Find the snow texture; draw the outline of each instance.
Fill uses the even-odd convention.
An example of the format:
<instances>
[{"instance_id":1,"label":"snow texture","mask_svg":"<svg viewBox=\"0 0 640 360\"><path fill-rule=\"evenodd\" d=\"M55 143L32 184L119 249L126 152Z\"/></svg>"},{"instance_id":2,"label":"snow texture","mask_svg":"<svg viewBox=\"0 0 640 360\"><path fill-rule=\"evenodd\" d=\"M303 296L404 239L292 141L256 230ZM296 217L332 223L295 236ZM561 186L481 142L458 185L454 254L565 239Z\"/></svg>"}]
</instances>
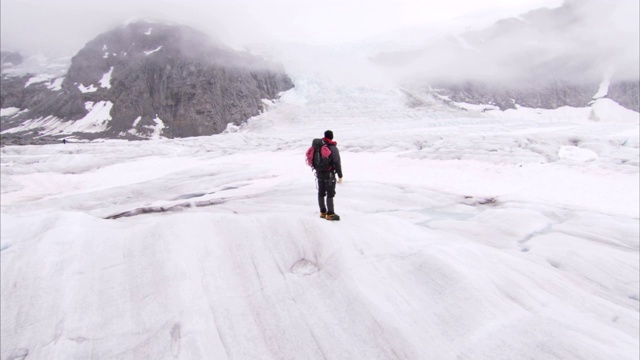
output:
<instances>
[{"instance_id":1,"label":"snow texture","mask_svg":"<svg viewBox=\"0 0 640 360\"><path fill-rule=\"evenodd\" d=\"M159 46L159 47L153 50L148 51L144 51L144 54L147 56L156 52L160 50L161 50L162 46Z\"/></svg>"},{"instance_id":2,"label":"snow texture","mask_svg":"<svg viewBox=\"0 0 640 360\"><path fill-rule=\"evenodd\" d=\"M296 87L260 115L235 130L208 137L132 142L112 140L42 146L8 146L1 149L1 359L66 359L639 359L639 114L621 111L618 105L600 98L590 109L529 110L461 112L445 107L407 107L403 91L381 88L349 88L298 77ZM305 151L327 129L332 129L342 155L344 182L338 185L335 203L341 222L319 219L314 177L303 159ZM110 104L96 103L90 110L100 120ZM157 136L161 135L162 121L156 117Z\"/></svg>"}]
</instances>

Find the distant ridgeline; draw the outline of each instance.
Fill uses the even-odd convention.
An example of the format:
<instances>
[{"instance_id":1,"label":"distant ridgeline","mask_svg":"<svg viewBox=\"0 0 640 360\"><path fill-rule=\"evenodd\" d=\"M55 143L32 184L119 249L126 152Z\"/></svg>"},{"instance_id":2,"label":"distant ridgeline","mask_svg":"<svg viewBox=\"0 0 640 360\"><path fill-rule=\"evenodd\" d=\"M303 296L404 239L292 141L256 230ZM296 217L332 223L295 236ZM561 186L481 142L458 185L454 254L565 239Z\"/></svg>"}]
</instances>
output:
<instances>
[{"instance_id":1,"label":"distant ridgeline","mask_svg":"<svg viewBox=\"0 0 640 360\"><path fill-rule=\"evenodd\" d=\"M23 60L22 56L18 53L9 51L0 51L0 66L3 68L21 64Z\"/></svg>"},{"instance_id":2,"label":"distant ridgeline","mask_svg":"<svg viewBox=\"0 0 640 360\"><path fill-rule=\"evenodd\" d=\"M5 138L46 136L57 138L73 136L80 139L107 138L132 139L167 138L209 135L223 132L229 123L237 125L258 114L265 108L265 100L276 100L281 92L292 88L293 84L281 66L244 52L238 52L189 27L143 22L137 22L102 34L86 44L71 60L71 64L66 74L57 78L40 74L12 75L9 69L22 59L18 54L2 52L2 83L0 97L2 112L1 130Z\"/></svg>"},{"instance_id":3,"label":"distant ridgeline","mask_svg":"<svg viewBox=\"0 0 640 360\"><path fill-rule=\"evenodd\" d=\"M587 107L594 99L609 98L629 110L640 111L639 100L640 77L638 67L638 35L622 36L618 26L613 23L616 4L589 0L579 1L568 0L559 8L534 10L515 18L504 19L483 30L470 31L436 40L427 45L409 50L380 53L372 58L373 62L394 72L405 82L426 88L428 92L448 101L490 106L503 110L521 107L552 109L564 106Z\"/></svg>"}]
</instances>

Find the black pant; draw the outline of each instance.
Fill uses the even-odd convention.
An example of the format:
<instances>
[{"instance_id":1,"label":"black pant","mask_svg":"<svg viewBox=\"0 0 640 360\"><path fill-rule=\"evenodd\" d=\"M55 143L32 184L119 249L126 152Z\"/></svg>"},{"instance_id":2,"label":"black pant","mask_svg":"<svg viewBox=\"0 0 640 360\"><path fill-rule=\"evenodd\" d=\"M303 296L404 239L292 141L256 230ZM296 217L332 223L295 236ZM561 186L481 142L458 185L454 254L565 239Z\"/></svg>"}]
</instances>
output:
<instances>
[{"instance_id":1,"label":"black pant","mask_svg":"<svg viewBox=\"0 0 640 360\"><path fill-rule=\"evenodd\" d=\"M321 212L325 212L329 214L334 214L334 208L333 199L336 193L335 190L336 185L336 181L335 177L331 172L330 176L318 176L317 180L318 184L318 202ZM325 196L326 198L326 207L325 204Z\"/></svg>"}]
</instances>

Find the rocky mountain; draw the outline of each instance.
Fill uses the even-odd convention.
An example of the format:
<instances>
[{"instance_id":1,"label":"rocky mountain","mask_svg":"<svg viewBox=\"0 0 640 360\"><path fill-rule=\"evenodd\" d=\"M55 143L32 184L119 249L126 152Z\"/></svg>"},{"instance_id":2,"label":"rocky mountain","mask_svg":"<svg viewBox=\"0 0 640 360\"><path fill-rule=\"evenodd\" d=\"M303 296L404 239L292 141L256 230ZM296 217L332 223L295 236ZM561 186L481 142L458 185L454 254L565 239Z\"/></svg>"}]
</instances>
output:
<instances>
[{"instance_id":1,"label":"rocky mountain","mask_svg":"<svg viewBox=\"0 0 640 360\"><path fill-rule=\"evenodd\" d=\"M564 106L585 107L595 98L607 97L632 110L639 111L638 29L623 29L617 22L625 9L616 4L594 0L568 0L556 9L538 9L514 18L504 19L485 29L458 33L409 50L380 53L370 59L375 63L394 72L402 81L422 85L426 91L451 101L495 106L503 110L518 106L552 109Z\"/></svg>"},{"instance_id":2,"label":"rocky mountain","mask_svg":"<svg viewBox=\"0 0 640 360\"><path fill-rule=\"evenodd\" d=\"M282 67L250 54L236 51L190 27L144 22L135 22L102 34L89 42L71 59L71 65L64 76L55 78L33 74L18 76L3 73L0 101L3 110L1 128L3 135L11 134L24 137L49 136L57 137L143 139L163 137L173 138L216 134L222 132L229 123L237 125L264 110L268 100L276 100L280 93L294 86ZM4 65L6 56L3 52L2 59Z\"/></svg>"}]
</instances>

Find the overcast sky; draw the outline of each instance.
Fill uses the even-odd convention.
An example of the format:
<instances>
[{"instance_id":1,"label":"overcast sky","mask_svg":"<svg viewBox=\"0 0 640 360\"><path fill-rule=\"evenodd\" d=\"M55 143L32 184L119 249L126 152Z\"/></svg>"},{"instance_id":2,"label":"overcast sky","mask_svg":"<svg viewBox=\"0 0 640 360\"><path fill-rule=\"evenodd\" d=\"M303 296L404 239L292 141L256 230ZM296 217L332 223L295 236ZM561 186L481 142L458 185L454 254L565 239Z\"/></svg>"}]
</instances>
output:
<instances>
[{"instance_id":1,"label":"overcast sky","mask_svg":"<svg viewBox=\"0 0 640 360\"><path fill-rule=\"evenodd\" d=\"M411 26L442 23L454 18L476 14L480 17L497 19L509 15L515 15L534 8L560 6L563 0L361 0L132 0L1 0L1 31L3 48L21 50L62 46L77 50L98 34L114 27L133 17L145 17L153 19L166 19L195 26L218 37L230 45L238 47L247 42L274 41L285 41L329 45L361 40Z\"/></svg>"}]
</instances>

